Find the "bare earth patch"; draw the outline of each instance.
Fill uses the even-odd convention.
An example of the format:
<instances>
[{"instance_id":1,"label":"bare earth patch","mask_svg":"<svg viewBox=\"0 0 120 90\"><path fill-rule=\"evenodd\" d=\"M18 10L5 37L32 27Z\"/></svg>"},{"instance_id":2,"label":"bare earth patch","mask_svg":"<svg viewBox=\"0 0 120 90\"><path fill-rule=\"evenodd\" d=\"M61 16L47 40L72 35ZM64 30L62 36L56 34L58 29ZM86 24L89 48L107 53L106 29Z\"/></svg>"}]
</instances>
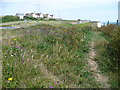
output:
<instances>
[{"instance_id":1,"label":"bare earth patch","mask_svg":"<svg viewBox=\"0 0 120 90\"><path fill-rule=\"evenodd\" d=\"M108 88L111 86L108 84L108 77L102 74L100 74L100 72L99 68L97 64L94 60L94 59L96 55L94 48L94 44L95 46L94 42L91 42L90 45L90 50L89 55L87 60L88 64L90 67L90 71L92 71L94 76L96 80L97 81L101 83L101 87Z\"/></svg>"}]
</instances>

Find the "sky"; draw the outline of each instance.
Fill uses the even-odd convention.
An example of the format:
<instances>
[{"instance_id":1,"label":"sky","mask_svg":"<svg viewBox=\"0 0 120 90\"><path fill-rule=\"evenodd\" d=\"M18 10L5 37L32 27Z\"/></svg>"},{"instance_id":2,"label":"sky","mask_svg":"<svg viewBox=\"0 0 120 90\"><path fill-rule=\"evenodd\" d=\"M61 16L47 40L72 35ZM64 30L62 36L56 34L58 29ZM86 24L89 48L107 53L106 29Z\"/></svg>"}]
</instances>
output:
<instances>
[{"instance_id":1,"label":"sky","mask_svg":"<svg viewBox=\"0 0 120 90\"><path fill-rule=\"evenodd\" d=\"M87 20L92 20L104 22L110 21L111 22L116 22L116 21L118 18L118 1L120 1L120 0L0 0L0 16L7 15L15 15L17 13L24 13L37 12L41 12L45 14L45 13L52 14L56 17L59 17L63 19L78 20L76 19Z\"/></svg>"}]
</instances>

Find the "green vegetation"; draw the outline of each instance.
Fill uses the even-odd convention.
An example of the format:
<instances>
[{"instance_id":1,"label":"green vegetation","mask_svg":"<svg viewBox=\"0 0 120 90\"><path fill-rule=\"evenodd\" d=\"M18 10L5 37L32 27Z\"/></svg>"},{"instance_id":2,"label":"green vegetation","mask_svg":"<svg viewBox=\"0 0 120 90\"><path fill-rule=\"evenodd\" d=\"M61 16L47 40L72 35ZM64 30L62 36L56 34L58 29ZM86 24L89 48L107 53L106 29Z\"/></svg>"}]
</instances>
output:
<instances>
[{"instance_id":1,"label":"green vegetation","mask_svg":"<svg viewBox=\"0 0 120 90\"><path fill-rule=\"evenodd\" d=\"M2 17L0 17L0 23L2 23Z\"/></svg>"},{"instance_id":2,"label":"green vegetation","mask_svg":"<svg viewBox=\"0 0 120 90\"><path fill-rule=\"evenodd\" d=\"M36 18L28 16L23 17L27 20L38 20Z\"/></svg>"},{"instance_id":3,"label":"green vegetation","mask_svg":"<svg viewBox=\"0 0 120 90\"><path fill-rule=\"evenodd\" d=\"M18 21L19 19L19 17L17 16L8 15L3 17L2 18L2 22L7 22L14 21Z\"/></svg>"},{"instance_id":4,"label":"green vegetation","mask_svg":"<svg viewBox=\"0 0 120 90\"><path fill-rule=\"evenodd\" d=\"M86 56L89 50L89 46L88 42L90 41L92 33L91 31L92 27L84 27L78 26L80 27L73 26L66 28L58 26L44 25L38 25L36 26L32 26L24 29L8 30L10 31L6 30L3 31L3 35L5 35L9 33L9 38L3 39L3 51L4 55L3 70L3 87L28 87L49 88L50 86L55 87L99 87L100 85L99 83L95 81L93 76L92 75L92 74L87 67L86 60ZM59 80L53 81L52 78L47 77L51 72L53 74L49 77L52 77L54 74L57 78ZM40 66L41 63L45 66L48 73L43 72L44 68ZM9 82L8 78L13 78L13 80ZM14 35L14 36L18 36L14 38L10 38L10 37ZM61 83L55 83L59 81Z\"/></svg>"},{"instance_id":5,"label":"green vegetation","mask_svg":"<svg viewBox=\"0 0 120 90\"><path fill-rule=\"evenodd\" d=\"M12 30L3 30L3 65L3 84L2 84L5 89L6 87L13 88L15 87L20 88L68 88L66 87L76 88L80 87L81 88L101 88L101 84L95 80L94 76L94 72L90 71L90 69L87 63L87 58L90 50L90 42L93 41L95 42L95 46L94 48L96 52L96 55L95 60L98 64L102 73L108 76L109 76L109 83L113 89L118 87L117 77L118 73L118 63L117 65L118 60L120 60L119 56L120 44L120 31L118 26L110 26L99 29L96 28L95 24L91 23L87 23L76 25L72 25L68 23L71 21L43 21L39 22L38 20L37 25Z\"/></svg>"},{"instance_id":6,"label":"green vegetation","mask_svg":"<svg viewBox=\"0 0 120 90\"><path fill-rule=\"evenodd\" d=\"M120 54L120 27L118 26L112 25L108 25L110 26L100 28L97 32L94 33L95 40L96 44L95 43L96 47L95 48L97 52L97 56L95 60L97 61L100 67L102 72L107 74L109 76L110 80L111 87L115 88L118 87L118 69L120 57L119 52Z\"/></svg>"}]
</instances>

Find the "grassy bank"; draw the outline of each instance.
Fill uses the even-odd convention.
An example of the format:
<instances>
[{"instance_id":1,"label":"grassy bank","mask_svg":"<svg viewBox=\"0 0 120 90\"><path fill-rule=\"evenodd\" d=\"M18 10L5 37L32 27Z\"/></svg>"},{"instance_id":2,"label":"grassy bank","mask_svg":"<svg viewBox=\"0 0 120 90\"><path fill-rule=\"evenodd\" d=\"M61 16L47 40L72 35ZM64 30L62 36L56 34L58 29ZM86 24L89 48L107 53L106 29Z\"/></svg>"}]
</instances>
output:
<instances>
[{"instance_id":1,"label":"grassy bank","mask_svg":"<svg viewBox=\"0 0 120 90\"><path fill-rule=\"evenodd\" d=\"M65 25L61 26L60 25L56 26L46 25L42 25L32 26L28 28L19 29L11 30L4 30L3 33L3 61L4 59L3 66L3 87L30 87L34 88L36 87L40 88L59 87L88 87L99 87L100 85L99 83L95 81L93 77L91 71L90 73L87 67L86 69L86 56L88 52L89 48L89 44L88 43L91 39L92 36L91 27L85 27L77 26L77 27L73 25L65 28ZM7 79L12 78L12 81ZM4 37L8 35L8 38Z\"/></svg>"},{"instance_id":2,"label":"grassy bank","mask_svg":"<svg viewBox=\"0 0 120 90\"><path fill-rule=\"evenodd\" d=\"M17 29L11 29L7 30L7 29L3 30L2 34L3 38L3 47L2 45L3 51L3 86L4 88L8 87L11 88L15 87L20 88L20 87L25 88L68 88L66 87L73 88L102 88L100 82L96 81L92 71L90 71L90 67L88 66L87 61L90 49L90 42L94 42L96 47L92 48L95 50L96 54L95 59L93 59L97 62L102 74L104 74L109 77L109 83L113 89L118 87L118 81L117 83L118 75L118 67L117 60L119 60L119 39L120 41L119 32L119 27L115 26L112 26L104 27L100 29L96 29L96 28L95 24L90 23L86 23L78 25L75 25L67 24L71 21L37 21L39 22L33 21L35 22L28 22L36 25L30 26L32 25L27 25L30 27L25 27ZM22 25L26 25L27 23L26 24L22 23L19 24Z\"/></svg>"},{"instance_id":3,"label":"grassy bank","mask_svg":"<svg viewBox=\"0 0 120 90\"><path fill-rule=\"evenodd\" d=\"M97 57L95 59L99 65L100 69L101 69L102 73L107 74L105 75L109 76L109 83L110 83L112 88L118 88L118 67L120 58L119 58L120 42L119 44L120 40L120 30L118 26L108 25L110 26L104 27L103 27L97 31L94 32L94 41L96 42L95 45L95 49L97 53Z\"/></svg>"}]
</instances>

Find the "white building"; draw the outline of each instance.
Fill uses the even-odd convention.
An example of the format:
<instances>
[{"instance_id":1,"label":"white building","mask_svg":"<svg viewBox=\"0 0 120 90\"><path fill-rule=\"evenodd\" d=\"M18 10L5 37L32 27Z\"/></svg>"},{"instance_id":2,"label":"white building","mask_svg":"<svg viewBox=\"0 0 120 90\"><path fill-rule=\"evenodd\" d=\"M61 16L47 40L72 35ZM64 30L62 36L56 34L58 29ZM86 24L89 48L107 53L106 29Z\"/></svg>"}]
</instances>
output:
<instances>
[{"instance_id":1,"label":"white building","mask_svg":"<svg viewBox=\"0 0 120 90\"><path fill-rule=\"evenodd\" d=\"M43 18L43 14L41 12L40 14L40 18Z\"/></svg>"},{"instance_id":2,"label":"white building","mask_svg":"<svg viewBox=\"0 0 120 90\"><path fill-rule=\"evenodd\" d=\"M32 13L32 17L37 18L39 17L36 13Z\"/></svg>"},{"instance_id":3,"label":"white building","mask_svg":"<svg viewBox=\"0 0 120 90\"><path fill-rule=\"evenodd\" d=\"M48 18L50 19L54 19L53 18L54 15L49 15L48 13Z\"/></svg>"},{"instance_id":4,"label":"white building","mask_svg":"<svg viewBox=\"0 0 120 90\"><path fill-rule=\"evenodd\" d=\"M49 19L53 19L54 17L54 15L47 14L43 14L43 17Z\"/></svg>"},{"instance_id":5,"label":"white building","mask_svg":"<svg viewBox=\"0 0 120 90\"><path fill-rule=\"evenodd\" d=\"M24 16L26 16L22 13L16 13L16 16L20 17L18 18L20 19L24 19Z\"/></svg>"},{"instance_id":6,"label":"white building","mask_svg":"<svg viewBox=\"0 0 120 90\"><path fill-rule=\"evenodd\" d=\"M26 13L26 15L25 16L37 18L43 18L43 14L41 13L37 13L33 12L35 13Z\"/></svg>"},{"instance_id":7,"label":"white building","mask_svg":"<svg viewBox=\"0 0 120 90\"><path fill-rule=\"evenodd\" d=\"M32 13L32 17L37 18L43 18L43 14L41 13Z\"/></svg>"},{"instance_id":8,"label":"white building","mask_svg":"<svg viewBox=\"0 0 120 90\"><path fill-rule=\"evenodd\" d=\"M118 3L118 23L120 26L120 0Z\"/></svg>"},{"instance_id":9,"label":"white building","mask_svg":"<svg viewBox=\"0 0 120 90\"><path fill-rule=\"evenodd\" d=\"M24 16L30 17L39 18L52 19L54 18L54 15L46 14L41 13L37 13L33 12L35 13L28 13L24 14L20 13L16 13L16 15L20 17L20 19L24 19Z\"/></svg>"},{"instance_id":10,"label":"white building","mask_svg":"<svg viewBox=\"0 0 120 90\"><path fill-rule=\"evenodd\" d=\"M97 25L98 28L101 28L102 27L102 23L100 22L98 22Z\"/></svg>"}]
</instances>

